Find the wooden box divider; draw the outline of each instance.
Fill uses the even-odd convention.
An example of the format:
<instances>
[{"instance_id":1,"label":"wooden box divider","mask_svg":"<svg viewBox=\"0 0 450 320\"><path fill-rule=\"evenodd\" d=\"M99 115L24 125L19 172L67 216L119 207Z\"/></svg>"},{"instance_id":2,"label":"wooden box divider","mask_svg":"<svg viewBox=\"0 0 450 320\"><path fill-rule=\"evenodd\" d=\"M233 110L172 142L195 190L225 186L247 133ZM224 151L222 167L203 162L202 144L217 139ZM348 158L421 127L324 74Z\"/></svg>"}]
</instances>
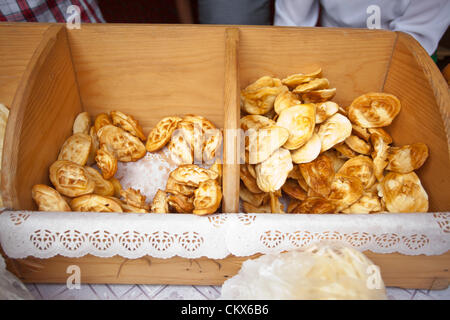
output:
<instances>
[{"instance_id":1,"label":"wooden box divider","mask_svg":"<svg viewBox=\"0 0 450 320\"><path fill-rule=\"evenodd\" d=\"M238 60L239 32L239 28L227 28L225 31L225 66L224 99L225 123L223 151L224 156L223 171L223 192L222 211L225 213L232 213L239 212L239 185L240 181L239 170L239 149L240 145L239 141L240 135L238 134L240 109L240 94L239 75Z\"/></svg>"}]
</instances>

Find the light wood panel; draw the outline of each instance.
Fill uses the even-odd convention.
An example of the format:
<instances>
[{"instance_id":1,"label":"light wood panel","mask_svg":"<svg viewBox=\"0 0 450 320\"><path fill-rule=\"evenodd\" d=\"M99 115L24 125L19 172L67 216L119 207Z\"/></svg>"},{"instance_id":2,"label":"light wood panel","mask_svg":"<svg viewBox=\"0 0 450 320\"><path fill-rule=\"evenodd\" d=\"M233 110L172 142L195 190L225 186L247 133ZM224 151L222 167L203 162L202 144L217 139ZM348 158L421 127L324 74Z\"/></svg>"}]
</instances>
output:
<instances>
[{"instance_id":1,"label":"light wood panel","mask_svg":"<svg viewBox=\"0 0 450 320\"><path fill-rule=\"evenodd\" d=\"M380 267L381 274L386 286L406 288L429 289L437 290L440 289L445 289L449 286L450 278L450 274L449 270L450 264L450 252L437 256L429 256L423 255L413 256L409 256L396 253L386 254L379 254L368 251L364 253L372 262Z\"/></svg>"},{"instance_id":2,"label":"light wood panel","mask_svg":"<svg viewBox=\"0 0 450 320\"><path fill-rule=\"evenodd\" d=\"M388 68L396 35L394 32L374 30L327 28L258 27L257 27L242 27L241 32L241 39L239 52L241 89L262 76L270 75L282 78L295 73L304 73L313 71L318 67L322 68L324 77L330 79L330 87L337 87L337 92L334 101L345 106L349 105L354 98L366 92L381 90Z\"/></svg>"},{"instance_id":3,"label":"light wood panel","mask_svg":"<svg viewBox=\"0 0 450 320\"><path fill-rule=\"evenodd\" d=\"M31 58L14 97L13 103L6 130L2 164L2 196L5 207L16 209L35 209L36 207L31 198L31 187L37 183L49 183L48 168L57 157L60 147L66 138L71 134L73 121L78 113L82 110L69 50L65 29L58 25L53 25L44 33L42 41Z\"/></svg>"},{"instance_id":4,"label":"light wood panel","mask_svg":"<svg viewBox=\"0 0 450 320\"><path fill-rule=\"evenodd\" d=\"M74 29L68 31L73 60L78 80L82 102L85 109L93 114L117 109L136 116L142 125L145 133L163 117L169 115L177 115L189 113L202 115L214 122L216 126L223 128L224 120L223 100L224 74L224 29L215 27L183 26L168 26L155 25L150 27L141 25L108 25L85 25L79 30Z\"/></svg>"},{"instance_id":5,"label":"light wood panel","mask_svg":"<svg viewBox=\"0 0 450 320\"><path fill-rule=\"evenodd\" d=\"M28 259L6 259L8 268L24 282L47 283L66 283L68 275L66 271L68 266L75 265L80 267L82 283L109 283L164 284L222 285L224 281L238 273L243 262L261 256L257 254L249 257L242 257L230 256L225 259L210 259L206 258L188 259L177 257L166 259L155 258L148 256L138 259L128 259L120 257L101 258L88 255L82 258L68 258L59 256L49 259L26 258ZM392 286L406 288L431 289L442 289L447 288L450 280L449 268L450 264L450 252L439 256L408 256L396 253L390 254L378 254L370 252L364 252L371 261L380 267L382 277L386 286Z\"/></svg>"},{"instance_id":6,"label":"light wood panel","mask_svg":"<svg viewBox=\"0 0 450 320\"><path fill-rule=\"evenodd\" d=\"M223 168L224 172L223 179L223 192L222 211L228 213L239 212L239 191L238 187L240 182L239 171L239 149L240 145L239 141L240 137L238 133L240 113L240 92L239 87L238 64L239 28L229 28L225 30L225 50L224 101L225 120L224 141L224 161Z\"/></svg>"},{"instance_id":7,"label":"light wood panel","mask_svg":"<svg viewBox=\"0 0 450 320\"><path fill-rule=\"evenodd\" d=\"M402 145L417 142L423 142L428 146L430 153L428 160L417 172L429 196L431 211L450 211L450 159L449 155L450 123L450 100L448 86L439 70L427 53L413 37L403 33L399 33L386 81L383 88L385 92L394 94L399 98L402 104L402 109L398 116L388 128L394 139L395 145Z\"/></svg>"},{"instance_id":8,"label":"light wood panel","mask_svg":"<svg viewBox=\"0 0 450 320\"><path fill-rule=\"evenodd\" d=\"M15 24L7 23L0 23L0 102L10 107L22 76L34 52L41 42L43 34L50 27L46 24L28 23Z\"/></svg>"}]
</instances>

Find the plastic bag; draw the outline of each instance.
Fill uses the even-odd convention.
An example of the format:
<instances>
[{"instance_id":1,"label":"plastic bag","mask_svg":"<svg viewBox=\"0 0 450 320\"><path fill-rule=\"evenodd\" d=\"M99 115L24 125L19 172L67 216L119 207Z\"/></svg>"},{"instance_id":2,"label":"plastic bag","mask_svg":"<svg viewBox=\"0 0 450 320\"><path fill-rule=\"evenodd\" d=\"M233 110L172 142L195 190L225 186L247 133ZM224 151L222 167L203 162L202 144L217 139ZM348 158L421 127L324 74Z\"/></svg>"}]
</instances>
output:
<instances>
[{"instance_id":1,"label":"plastic bag","mask_svg":"<svg viewBox=\"0 0 450 320\"><path fill-rule=\"evenodd\" d=\"M6 265L4 259L0 254L0 300L34 300L34 298L22 282L18 278L8 271L6 269Z\"/></svg>"},{"instance_id":2,"label":"plastic bag","mask_svg":"<svg viewBox=\"0 0 450 320\"><path fill-rule=\"evenodd\" d=\"M379 272L379 268L372 263L364 254L350 247L335 243L326 243L322 242L311 246L302 251L298 250L276 254L264 255L256 259L245 261L238 274L226 281L222 286L221 299L309 299L387 299L384 283Z\"/></svg>"}]
</instances>

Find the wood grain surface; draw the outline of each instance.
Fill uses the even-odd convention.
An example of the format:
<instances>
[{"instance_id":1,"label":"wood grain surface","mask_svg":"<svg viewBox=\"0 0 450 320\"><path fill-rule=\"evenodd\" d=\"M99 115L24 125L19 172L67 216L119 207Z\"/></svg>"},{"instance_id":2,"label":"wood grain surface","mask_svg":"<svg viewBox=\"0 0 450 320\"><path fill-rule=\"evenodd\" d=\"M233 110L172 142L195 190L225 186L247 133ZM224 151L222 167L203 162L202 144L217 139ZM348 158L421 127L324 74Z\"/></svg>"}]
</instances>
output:
<instances>
[{"instance_id":1,"label":"wood grain surface","mask_svg":"<svg viewBox=\"0 0 450 320\"><path fill-rule=\"evenodd\" d=\"M323 71L323 76L329 79L331 87L337 88L337 92L333 100L345 107L349 105L353 99L362 94L371 91L380 91L386 75L396 36L394 32L374 30L327 28L251 27L244 27L240 29L241 37L239 49L240 75L241 89L262 76L267 75L275 76L281 79L291 74L313 72L320 66Z\"/></svg>"},{"instance_id":2,"label":"wood grain surface","mask_svg":"<svg viewBox=\"0 0 450 320\"><path fill-rule=\"evenodd\" d=\"M450 99L448 86L439 70L427 53L412 36L402 33L398 33L398 37L390 64L383 90L397 96L401 102L402 108L398 116L388 128L393 137L395 144L399 146L417 142L423 142L428 146L430 155L426 162L417 172L425 189L429 195L430 211L450 211L450 198L449 194L450 186L450 139Z\"/></svg>"},{"instance_id":3,"label":"wood grain surface","mask_svg":"<svg viewBox=\"0 0 450 320\"><path fill-rule=\"evenodd\" d=\"M121 257L101 258L88 255L81 258L68 258L59 256L48 259L29 258L25 259L7 259L7 267L24 282L45 283L65 283L71 273L67 273L67 268L71 265L77 265L80 269L81 283L88 283L183 284L212 285L220 285L239 271L243 262L261 256L257 254L249 257L228 256L224 259L211 259L207 258L189 259L178 257L163 259L148 256L138 259L128 259ZM437 256L409 256L396 253L388 254L379 254L368 251L363 253L376 265L380 266L382 278L386 286L392 286L404 288L431 289L447 289L450 279L449 267L450 263L450 253Z\"/></svg>"},{"instance_id":4,"label":"wood grain surface","mask_svg":"<svg viewBox=\"0 0 450 320\"><path fill-rule=\"evenodd\" d=\"M2 164L2 196L5 207L17 209L31 209L36 208L31 198L31 189L34 184L41 183L49 183L48 169L52 162L56 160L60 147L66 138L71 135L73 122L77 114L82 111L65 29L57 24L48 28L44 34L41 42L31 58L19 85L14 98L6 130Z\"/></svg>"},{"instance_id":5,"label":"wood grain surface","mask_svg":"<svg viewBox=\"0 0 450 320\"><path fill-rule=\"evenodd\" d=\"M25 24L23 23L19 24L1 23L0 26L0 102L10 108L15 94L23 74L27 68L29 62L34 52L42 41L42 37L49 26L45 24L29 23Z\"/></svg>"},{"instance_id":6,"label":"wood grain surface","mask_svg":"<svg viewBox=\"0 0 450 320\"><path fill-rule=\"evenodd\" d=\"M239 28L227 28L225 31L225 61L224 94L224 107L225 115L224 120L226 129L224 132L224 161L223 168L224 172L223 181L223 194L222 211L228 213L239 212L239 191L238 187L240 182L239 171L239 159L240 135L238 134L240 114L240 92L239 87L238 64Z\"/></svg>"},{"instance_id":7,"label":"wood grain surface","mask_svg":"<svg viewBox=\"0 0 450 320\"><path fill-rule=\"evenodd\" d=\"M132 115L139 119L145 134L163 117L168 115L197 114L207 118L220 128L224 125L223 95L224 81L224 29L213 27L185 26L154 26L150 28L139 25L85 25L79 30L74 29L68 31L73 61L77 75L81 98L84 108L93 115L114 110L119 110Z\"/></svg>"}]
</instances>

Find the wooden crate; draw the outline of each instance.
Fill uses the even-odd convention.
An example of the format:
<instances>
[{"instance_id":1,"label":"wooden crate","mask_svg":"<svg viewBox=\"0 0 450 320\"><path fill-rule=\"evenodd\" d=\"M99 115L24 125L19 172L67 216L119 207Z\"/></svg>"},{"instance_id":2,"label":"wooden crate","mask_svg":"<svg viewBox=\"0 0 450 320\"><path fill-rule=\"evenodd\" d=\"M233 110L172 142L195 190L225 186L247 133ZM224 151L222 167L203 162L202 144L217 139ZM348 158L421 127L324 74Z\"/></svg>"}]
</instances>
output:
<instances>
[{"instance_id":1,"label":"wooden crate","mask_svg":"<svg viewBox=\"0 0 450 320\"><path fill-rule=\"evenodd\" d=\"M418 173L429 195L431 211L450 211L450 160L449 155L450 119L450 99L446 82L424 49L411 37L402 33L376 30L231 26L130 25L124 24L82 25L81 29L67 30L60 24L21 24L8 23L0 25L0 99L11 106L11 112L6 134L2 163L2 196L7 208L32 210L36 208L31 198L31 186L37 183L48 183L48 168L57 156L60 146L71 133L73 119L80 111L89 111L92 115L116 109L138 117L146 133L162 116L189 113L202 115L213 121L220 128L237 129L240 115L239 90L260 76L267 75L281 77L298 72L308 72L319 66L323 68L324 74L337 89L336 102L346 107L358 95L371 91L383 91L397 95L402 103L402 111L389 130L398 145L421 141L426 142L430 150L430 157ZM88 256L80 258L7 259L8 268L25 282L66 282L66 267L77 263L82 269L82 281L92 283L140 283L219 284L236 273L246 258L231 256L221 260L176 258L160 259L149 257L131 260L118 257L106 258ZM439 256L409 256L398 254L377 254L365 252L381 268L386 284L409 288L443 288L448 286L450 253ZM238 212L239 191L238 140L224 135L223 212Z\"/></svg>"}]
</instances>

